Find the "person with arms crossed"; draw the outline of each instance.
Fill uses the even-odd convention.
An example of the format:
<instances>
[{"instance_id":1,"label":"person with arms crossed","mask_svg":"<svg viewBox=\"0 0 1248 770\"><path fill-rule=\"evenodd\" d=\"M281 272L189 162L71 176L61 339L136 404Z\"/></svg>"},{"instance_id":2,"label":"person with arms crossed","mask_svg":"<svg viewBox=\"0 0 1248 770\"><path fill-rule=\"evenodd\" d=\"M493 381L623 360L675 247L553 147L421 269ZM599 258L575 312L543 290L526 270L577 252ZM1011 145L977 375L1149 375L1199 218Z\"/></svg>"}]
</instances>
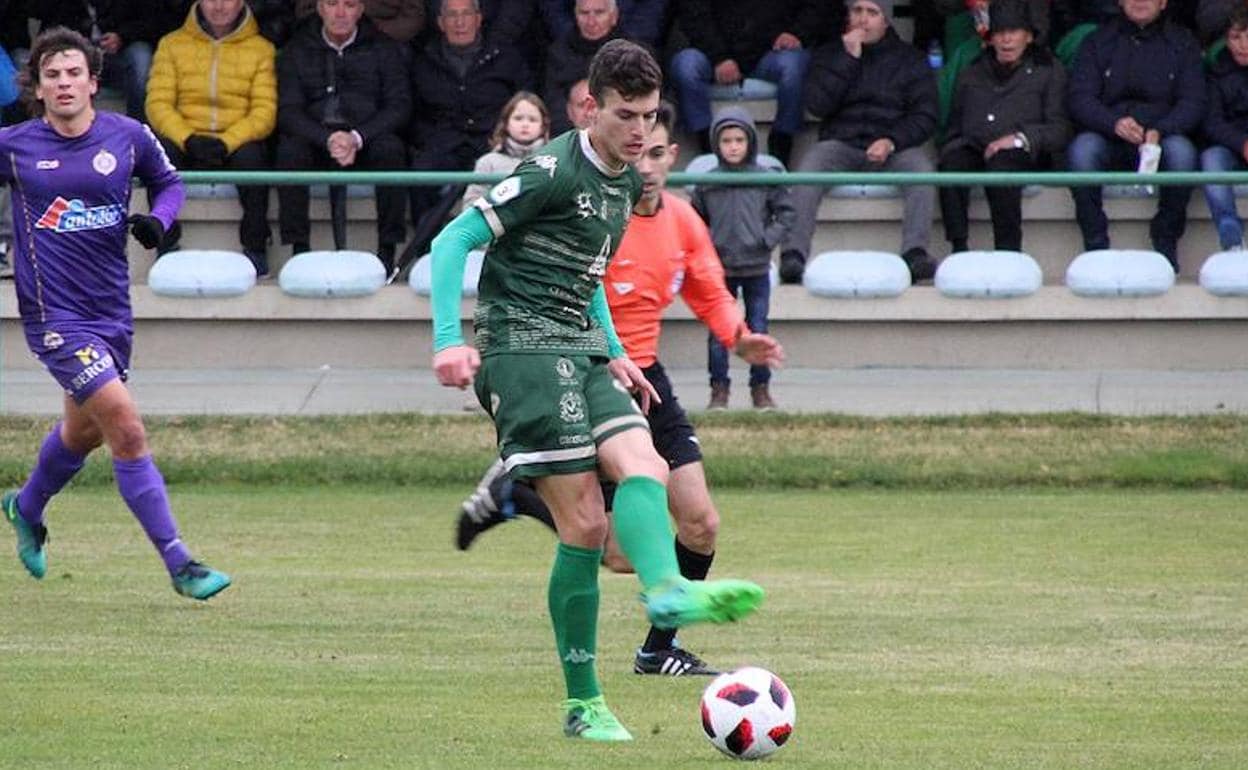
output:
<instances>
[{"instance_id":1,"label":"person with arms crossed","mask_svg":"<svg viewBox=\"0 0 1248 770\"><path fill-rule=\"evenodd\" d=\"M603 45L590 64L589 87L597 107L590 128L558 136L452 222L434 240L432 255L434 344L433 367L440 384L463 388L473 383L480 402L494 420L503 464L517 479L531 479L554 516L559 536L547 599L569 698L563 702L565 736L594 740L630 740L632 736L606 706L595 671L599 564L608 527L597 471L618 483L614 504L616 537L643 585L642 600L651 623L665 629L703 621L728 622L752 613L764 596L760 586L741 580L689 581L680 575L667 513L667 463L655 452L642 412L658 395L624 351L611 322L601 281L643 184L632 163L640 158L658 109L662 74L652 56L637 44L619 40ZM469 250L488 245L475 314L476 348L464 344L459 331L463 268ZM642 391L642 410L628 395L629 389Z\"/></svg>"},{"instance_id":2,"label":"person with arms crossed","mask_svg":"<svg viewBox=\"0 0 1248 770\"><path fill-rule=\"evenodd\" d=\"M783 349L773 337L749 331L733 296L726 290L722 267L705 224L688 202L665 191L666 180L678 156L678 145L672 142L673 109L662 103L641 157L635 165L643 180L642 193L619 248L604 277L608 306L628 357L637 364L662 399L646 413L654 446L669 467L668 504L677 528L675 547L682 576L692 580L705 580L713 560L720 517L708 491L699 442L657 354L663 313L678 293L719 340L749 362L777 366L783 361ZM480 533L509 519L502 509L510 502L513 515L528 515L555 529L550 511L529 484L511 482L500 459L487 472L476 492L465 502L457 522L456 546L464 551ZM634 673L666 675L712 675L720 673L677 643L674 630L652 627L634 661ZM633 570L609 532L603 562L611 570L625 573ZM615 483L602 482L606 510L612 510Z\"/></svg>"},{"instance_id":3,"label":"person with arms crossed","mask_svg":"<svg viewBox=\"0 0 1248 770\"><path fill-rule=\"evenodd\" d=\"M157 247L185 198L181 181L149 128L125 116L93 109L103 55L80 34L58 26L39 35L22 74L24 89L33 91L34 119L0 130L0 181L12 187L16 220L15 271L18 305L27 344L65 391L63 418L44 439L33 471L21 490L5 493L0 506L16 533L18 556L32 577L42 578L47 571L45 505L82 467L88 454L103 443L109 445L119 492L159 553L179 594L204 601L229 586L231 578L196 561L180 539L161 474L153 461L138 408L126 386L133 331L125 241L128 228L145 248ZM133 176L154 191L151 213L126 216Z\"/></svg>"}]
</instances>

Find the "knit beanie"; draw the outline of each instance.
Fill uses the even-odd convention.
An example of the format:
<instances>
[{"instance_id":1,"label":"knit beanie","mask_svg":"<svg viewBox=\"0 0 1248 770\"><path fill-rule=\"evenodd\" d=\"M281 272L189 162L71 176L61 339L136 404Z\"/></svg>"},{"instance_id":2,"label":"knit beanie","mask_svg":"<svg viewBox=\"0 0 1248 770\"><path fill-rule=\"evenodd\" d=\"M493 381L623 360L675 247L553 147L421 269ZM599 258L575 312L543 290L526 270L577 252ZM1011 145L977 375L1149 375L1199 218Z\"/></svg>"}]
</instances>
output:
<instances>
[{"instance_id":1,"label":"knit beanie","mask_svg":"<svg viewBox=\"0 0 1248 770\"><path fill-rule=\"evenodd\" d=\"M894 19L894 10L895 0L863 0L878 7L889 25L892 26ZM845 5L847 9L852 7L857 0L845 0Z\"/></svg>"},{"instance_id":2,"label":"knit beanie","mask_svg":"<svg viewBox=\"0 0 1248 770\"><path fill-rule=\"evenodd\" d=\"M993 0L989 7L989 30L990 34L1008 30L1026 30L1034 34L1035 30L1030 18L1030 15L1026 0Z\"/></svg>"}]
</instances>

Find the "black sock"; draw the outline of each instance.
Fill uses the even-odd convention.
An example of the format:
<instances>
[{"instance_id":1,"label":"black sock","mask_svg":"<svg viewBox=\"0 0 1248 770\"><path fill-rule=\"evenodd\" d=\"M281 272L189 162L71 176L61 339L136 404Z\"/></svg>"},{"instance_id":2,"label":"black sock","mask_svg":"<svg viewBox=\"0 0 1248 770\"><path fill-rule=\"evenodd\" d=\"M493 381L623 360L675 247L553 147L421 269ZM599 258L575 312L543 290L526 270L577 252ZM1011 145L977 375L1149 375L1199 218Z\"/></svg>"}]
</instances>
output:
<instances>
[{"instance_id":1,"label":"black sock","mask_svg":"<svg viewBox=\"0 0 1248 770\"><path fill-rule=\"evenodd\" d=\"M680 570L682 576L690 580L704 580L708 574L715 554L702 554L691 550L683 544L677 538L675 542L676 555ZM642 652L652 652L670 649L675 641L676 629L661 629L652 626L642 648Z\"/></svg>"}]
</instances>

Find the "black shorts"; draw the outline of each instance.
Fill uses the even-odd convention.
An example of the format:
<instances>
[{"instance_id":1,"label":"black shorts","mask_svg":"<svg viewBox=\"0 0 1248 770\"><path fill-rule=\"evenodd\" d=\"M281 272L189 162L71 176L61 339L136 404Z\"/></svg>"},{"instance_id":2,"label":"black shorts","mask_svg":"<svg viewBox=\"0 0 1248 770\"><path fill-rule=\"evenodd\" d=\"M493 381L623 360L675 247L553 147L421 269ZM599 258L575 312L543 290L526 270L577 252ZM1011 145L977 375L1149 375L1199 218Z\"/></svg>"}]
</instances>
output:
<instances>
[{"instance_id":1,"label":"black shorts","mask_svg":"<svg viewBox=\"0 0 1248 770\"><path fill-rule=\"evenodd\" d=\"M693 427L677 398L663 366L657 361L642 372L657 392L663 403L652 406L647 416L654 446L671 470L702 460L700 446ZM616 484L603 480L602 487L606 510L611 511Z\"/></svg>"}]
</instances>

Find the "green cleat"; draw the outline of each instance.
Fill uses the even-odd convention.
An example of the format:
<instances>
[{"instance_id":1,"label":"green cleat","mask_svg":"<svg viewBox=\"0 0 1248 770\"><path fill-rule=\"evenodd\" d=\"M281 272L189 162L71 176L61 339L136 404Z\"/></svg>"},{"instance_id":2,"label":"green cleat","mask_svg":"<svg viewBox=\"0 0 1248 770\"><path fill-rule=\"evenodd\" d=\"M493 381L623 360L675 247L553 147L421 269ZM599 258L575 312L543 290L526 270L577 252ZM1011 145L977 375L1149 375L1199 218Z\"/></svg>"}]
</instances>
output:
<instances>
[{"instance_id":1,"label":"green cleat","mask_svg":"<svg viewBox=\"0 0 1248 770\"><path fill-rule=\"evenodd\" d=\"M604 697L600 695L589 699L568 699L561 704L565 713L563 729L567 737L598 741L625 741L632 740L633 736L619 721L606 705Z\"/></svg>"},{"instance_id":2,"label":"green cleat","mask_svg":"<svg viewBox=\"0 0 1248 770\"><path fill-rule=\"evenodd\" d=\"M755 583L741 580L692 581L679 577L642 594L649 621L660 629L674 629L701 622L722 623L735 621L752 613L763 602L764 590Z\"/></svg>"},{"instance_id":3,"label":"green cleat","mask_svg":"<svg viewBox=\"0 0 1248 770\"><path fill-rule=\"evenodd\" d=\"M36 579L42 579L46 573L47 565L44 545L48 538L47 528L40 524L30 524L20 514L17 502L17 492L10 490L4 494L0 502L3 513L16 532L18 556L27 571Z\"/></svg>"},{"instance_id":4,"label":"green cleat","mask_svg":"<svg viewBox=\"0 0 1248 770\"><path fill-rule=\"evenodd\" d=\"M207 600L232 584L229 576L196 561L191 560L172 576L173 589L181 595L200 600Z\"/></svg>"}]
</instances>

